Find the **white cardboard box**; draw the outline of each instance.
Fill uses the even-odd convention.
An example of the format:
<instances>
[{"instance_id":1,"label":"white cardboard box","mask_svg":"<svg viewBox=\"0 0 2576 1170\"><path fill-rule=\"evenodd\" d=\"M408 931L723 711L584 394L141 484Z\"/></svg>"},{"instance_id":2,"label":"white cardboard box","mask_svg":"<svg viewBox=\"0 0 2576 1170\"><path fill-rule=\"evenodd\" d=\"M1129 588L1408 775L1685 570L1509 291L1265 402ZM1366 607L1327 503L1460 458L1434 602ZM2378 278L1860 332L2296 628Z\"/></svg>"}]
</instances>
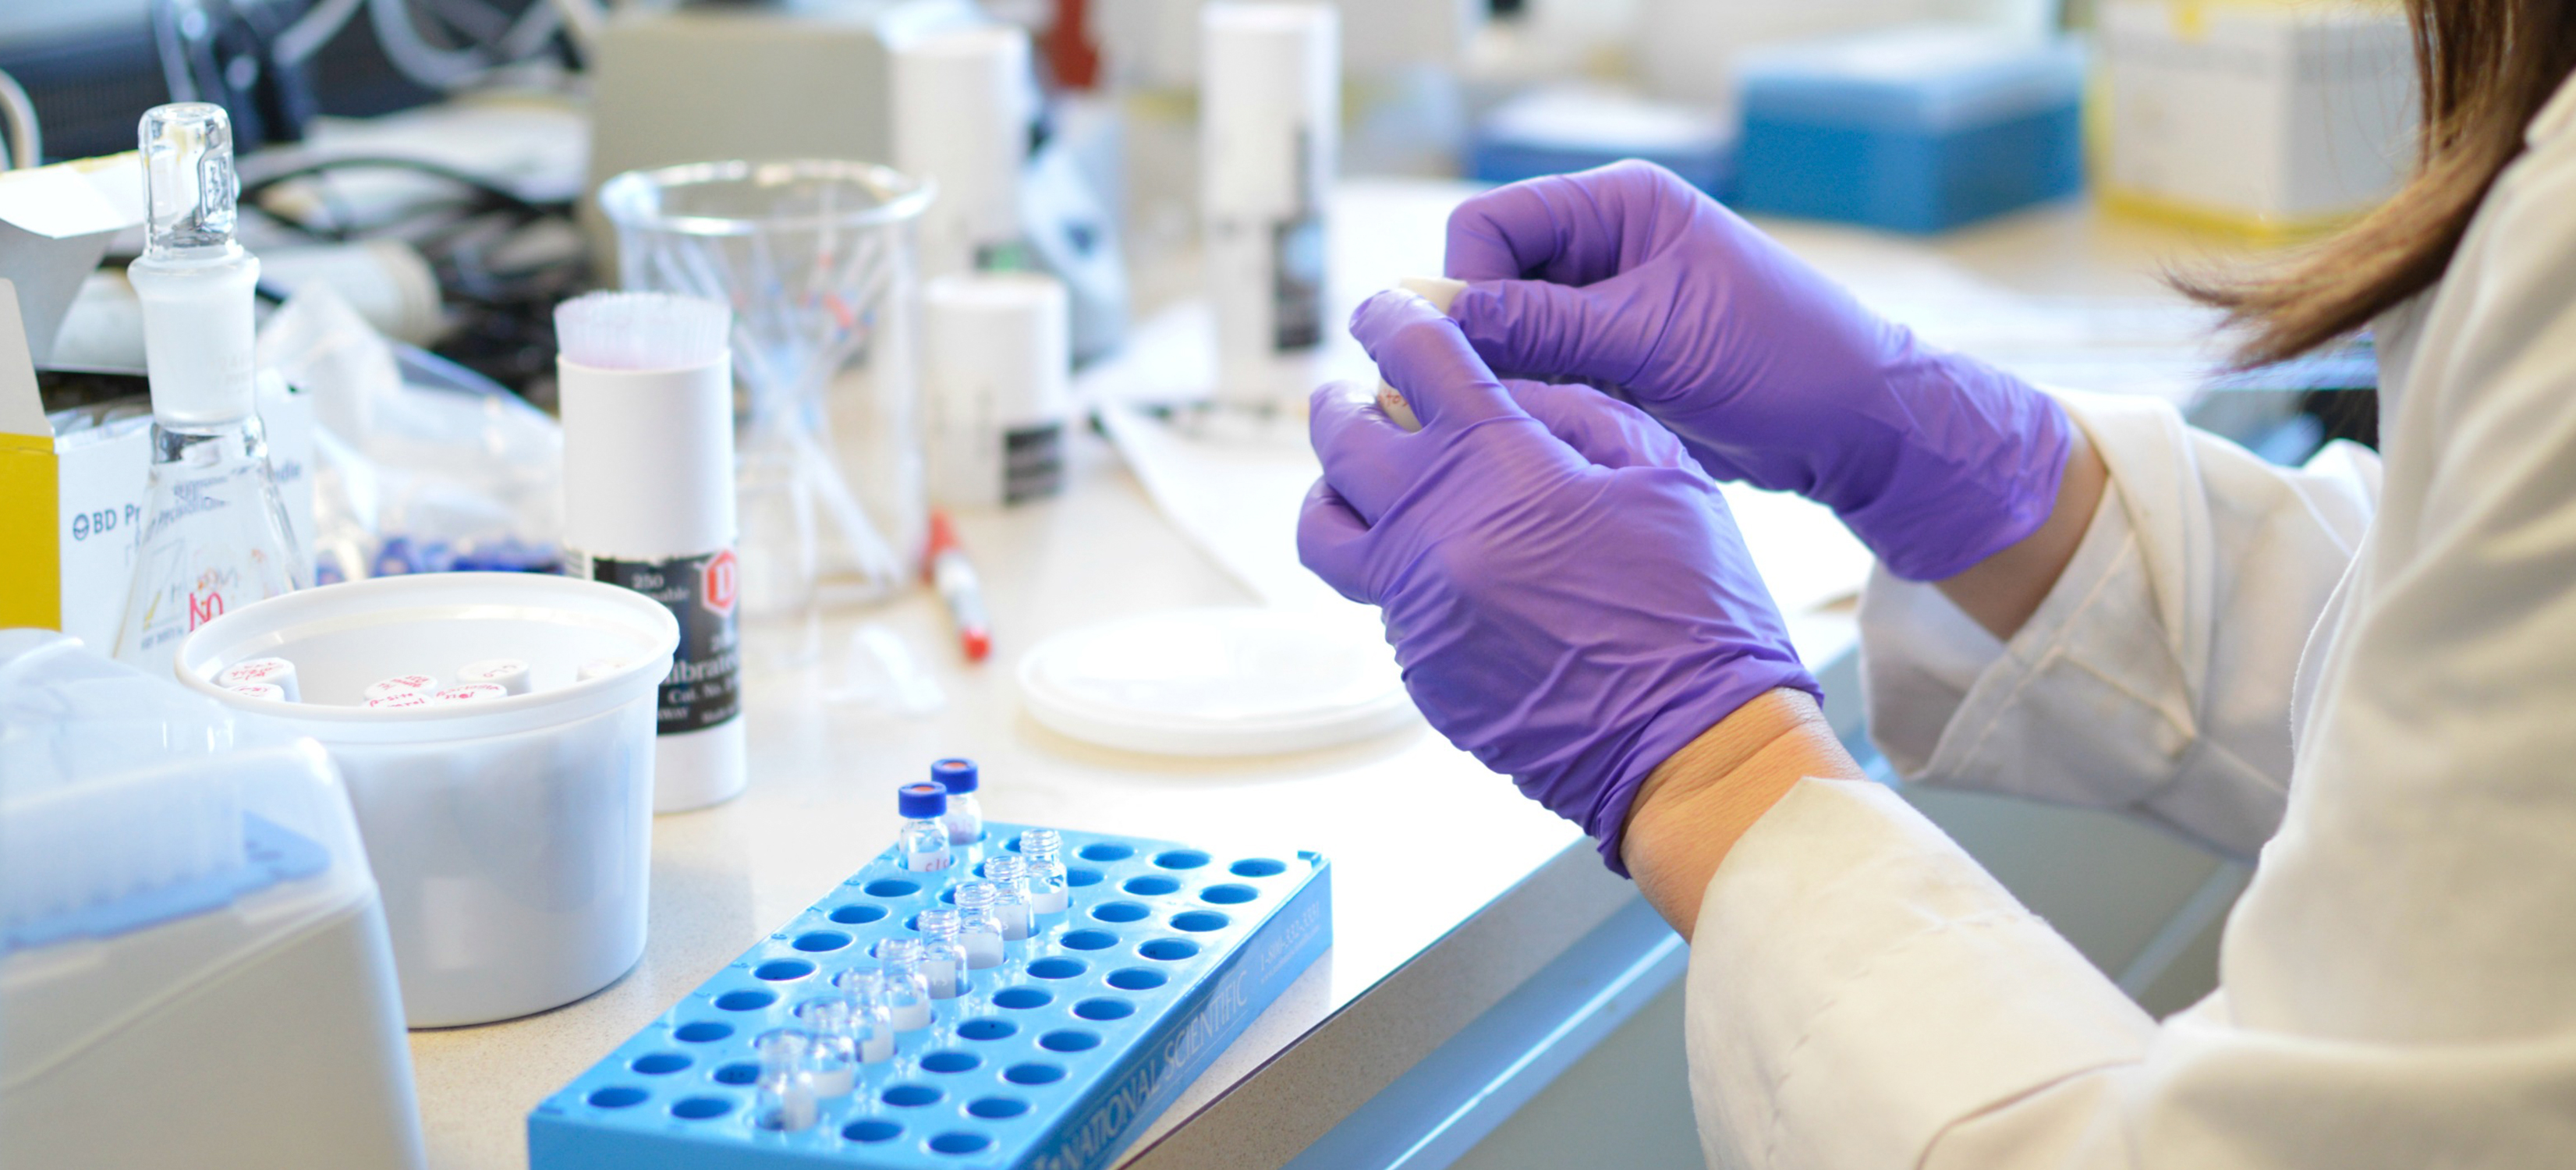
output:
<instances>
[{"instance_id":1,"label":"white cardboard box","mask_svg":"<svg viewBox=\"0 0 2576 1170\"><path fill-rule=\"evenodd\" d=\"M2101 77L2097 182L2107 203L2209 221L2261 234L2306 232L2367 208L2392 193L2409 163L2415 119L2410 40L2396 7L2361 4L2188 4L2159 0L2111 0L2100 9L2098 56Z\"/></svg>"},{"instance_id":2,"label":"white cardboard box","mask_svg":"<svg viewBox=\"0 0 2576 1170\"><path fill-rule=\"evenodd\" d=\"M130 402L46 414L43 406L13 281L0 277L0 628L30 626L62 630L112 654L129 586L148 482L150 427L148 405ZM312 559L313 509L313 423L309 400L271 373L262 372L258 402L278 481L309 583Z\"/></svg>"}]
</instances>

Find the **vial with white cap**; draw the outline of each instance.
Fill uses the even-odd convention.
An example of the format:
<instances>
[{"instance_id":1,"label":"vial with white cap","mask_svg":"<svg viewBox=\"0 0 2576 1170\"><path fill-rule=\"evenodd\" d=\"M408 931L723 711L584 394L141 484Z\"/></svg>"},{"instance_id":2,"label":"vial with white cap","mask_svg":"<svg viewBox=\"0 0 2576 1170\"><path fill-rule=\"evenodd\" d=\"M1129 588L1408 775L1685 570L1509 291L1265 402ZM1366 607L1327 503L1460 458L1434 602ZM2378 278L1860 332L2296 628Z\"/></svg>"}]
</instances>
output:
<instances>
[{"instance_id":1,"label":"vial with white cap","mask_svg":"<svg viewBox=\"0 0 2576 1170\"><path fill-rule=\"evenodd\" d=\"M905 869L915 872L934 872L947 870L952 864L949 829L941 821L949 806L949 791L938 783L918 783L903 786L897 791L899 815L904 818L898 840L898 847Z\"/></svg>"},{"instance_id":2,"label":"vial with white cap","mask_svg":"<svg viewBox=\"0 0 2576 1170\"><path fill-rule=\"evenodd\" d=\"M959 942L964 947L969 968L973 970L989 969L1001 965L1005 955L1003 928L998 913L999 891L991 881L971 880L957 884L954 888L955 906L960 917Z\"/></svg>"},{"instance_id":3,"label":"vial with white cap","mask_svg":"<svg viewBox=\"0 0 2576 1170\"><path fill-rule=\"evenodd\" d=\"M415 693L426 695L440 689L440 681L434 676L423 673L409 673L386 678L365 688L361 697L372 705L374 701L402 694Z\"/></svg>"},{"instance_id":4,"label":"vial with white cap","mask_svg":"<svg viewBox=\"0 0 2576 1170\"><path fill-rule=\"evenodd\" d=\"M274 656L244 660L224 669L216 678L217 685L234 689L255 684L273 686L279 690L283 699L290 702L301 701L296 672L292 661Z\"/></svg>"},{"instance_id":5,"label":"vial with white cap","mask_svg":"<svg viewBox=\"0 0 2576 1170\"><path fill-rule=\"evenodd\" d=\"M397 709L420 708L431 706L434 701L429 691L405 690L369 698L364 703L365 708L390 710Z\"/></svg>"},{"instance_id":6,"label":"vial with white cap","mask_svg":"<svg viewBox=\"0 0 2576 1170\"><path fill-rule=\"evenodd\" d=\"M1062 836L1056 829L1029 829L1021 835L1019 854L1027 863L1031 906L1034 913L1041 916L1065 913L1069 908L1069 890L1067 869L1062 859Z\"/></svg>"},{"instance_id":7,"label":"vial with white cap","mask_svg":"<svg viewBox=\"0 0 2576 1170\"><path fill-rule=\"evenodd\" d=\"M459 684L490 684L502 687L507 694L516 695L530 693L530 666L526 661L515 658L493 658L467 664L457 671L456 679Z\"/></svg>"},{"instance_id":8,"label":"vial with white cap","mask_svg":"<svg viewBox=\"0 0 2576 1170\"><path fill-rule=\"evenodd\" d=\"M931 767L932 779L948 793L946 809L942 816L950 845L968 845L981 841L983 834L983 819L976 793L980 786L979 769L973 761L961 758L936 760Z\"/></svg>"},{"instance_id":9,"label":"vial with white cap","mask_svg":"<svg viewBox=\"0 0 2576 1170\"><path fill-rule=\"evenodd\" d=\"M230 686L225 689L231 693L258 700L277 702L287 702L291 701L283 689L274 684L254 682Z\"/></svg>"},{"instance_id":10,"label":"vial with white cap","mask_svg":"<svg viewBox=\"0 0 2576 1170\"><path fill-rule=\"evenodd\" d=\"M510 692L498 684L486 683L471 683L437 690L431 694L432 702L440 704L449 704L490 701L508 697Z\"/></svg>"},{"instance_id":11,"label":"vial with white cap","mask_svg":"<svg viewBox=\"0 0 2576 1170\"><path fill-rule=\"evenodd\" d=\"M310 580L279 493L255 405L254 300L260 263L235 241L237 188L229 117L220 105L186 101L151 108L138 125L147 216L144 252L127 269L140 304L154 419L145 517L114 657L167 678L178 638L223 613L303 587Z\"/></svg>"}]
</instances>

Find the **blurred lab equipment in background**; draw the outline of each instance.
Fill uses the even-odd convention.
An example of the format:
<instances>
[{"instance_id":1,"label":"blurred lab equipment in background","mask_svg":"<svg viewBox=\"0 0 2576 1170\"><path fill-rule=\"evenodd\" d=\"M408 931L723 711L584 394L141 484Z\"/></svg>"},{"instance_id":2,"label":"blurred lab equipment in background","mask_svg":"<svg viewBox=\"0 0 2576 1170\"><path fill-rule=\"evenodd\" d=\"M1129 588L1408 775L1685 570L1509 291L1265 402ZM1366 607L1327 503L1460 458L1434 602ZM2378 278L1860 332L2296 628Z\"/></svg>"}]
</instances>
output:
<instances>
[{"instance_id":1,"label":"blurred lab equipment in background","mask_svg":"<svg viewBox=\"0 0 2576 1170\"><path fill-rule=\"evenodd\" d=\"M1335 9L1317 5L1233 3L1227 0L1203 8L1201 91L1202 220L1207 293L1215 305L1218 362L1216 396L1220 402L1260 406L1302 398L1316 380L1312 359L1325 330L1326 187L1338 170L1339 98L1338 28Z\"/></svg>"},{"instance_id":2,"label":"blurred lab equipment in background","mask_svg":"<svg viewBox=\"0 0 2576 1170\"><path fill-rule=\"evenodd\" d=\"M957 273L931 280L924 289L924 389L928 463L933 501L953 508L1019 503L1056 494L1064 486L1066 433L1072 413L1066 296L1060 282L1036 273Z\"/></svg>"},{"instance_id":3,"label":"blurred lab equipment in background","mask_svg":"<svg viewBox=\"0 0 2576 1170\"><path fill-rule=\"evenodd\" d=\"M2310 236L2355 216L2394 191L2412 152L2411 131L2418 115L2410 69L2411 37L2398 6L2363 2L2198 4L2179 0L2106 0L2098 11L2098 180L2104 205L2127 212L2216 227L2254 239Z\"/></svg>"},{"instance_id":4,"label":"blurred lab equipment in background","mask_svg":"<svg viewBox=\"0 0 2576 1170\"><path fill-rule=\"evenodd\" d=\"M2079 105L2083 83L2082 53L2070 43L2003 31L1939 25L1918 25L1744 51L1736 59L1743 132L1733 204L1740 210L1855 223L1913 233L1937 232L2077 192L2082 182Z\"/></svg>"},{"instance_id":5,"label":"blurred lab equipment in background","mask_svg":"<svg viewBox=\"0 0 2576 1170\"><path fill-rule=\"evenodd\" d=\"M339 773L321 750L289 729L185 691L162 670L146 675L54 632L0 630L0 1018L0 1163L64 1169L176 1166L253 1170L285 1165L408 1170L426 1162L385 911Z\"/></svg>"},{"instance_id":6,"label":"blurred lab equipment in background","mask_svg":"<svg viewBox=\"0 0 2576 1170\"><path fill-rule=\"evenodd\" d=\"M621 280L630 290L678 292L732 307L732 353L747 405L739 411L737 483L744 616L810 619L830 578L836 600L874 600L914 582L927 530L916 383L914 222L934 195L929 185L884 167L849 161L811 159L779 162L714 162L629 172L604 183L599 201L618 229Z\"/></svg>"},{"instance_id":7,"label":"blurred lab equipment in background","mask_svg":"<svg viewBox=\"0 0 2576 1170\"><path fill-rule=\"evenodd\" d=\"M1019 182L1036 105L1027 33L1013 25L980 25L932 32L894 50L892 161L905 174L934 183L938 193L920 220L921 275L927 280L962 271L1023 267L1029 263L1020 220Z\"/></svg>"}]
</instances>

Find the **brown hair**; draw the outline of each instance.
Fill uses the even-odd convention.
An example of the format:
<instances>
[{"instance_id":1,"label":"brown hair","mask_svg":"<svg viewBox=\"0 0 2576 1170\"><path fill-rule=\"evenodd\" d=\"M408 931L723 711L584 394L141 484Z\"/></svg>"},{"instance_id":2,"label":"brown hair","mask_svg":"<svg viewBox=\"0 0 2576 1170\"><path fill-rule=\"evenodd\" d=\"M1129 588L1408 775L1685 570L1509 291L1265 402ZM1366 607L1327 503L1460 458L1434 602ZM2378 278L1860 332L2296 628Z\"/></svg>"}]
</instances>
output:
<instances>
[{"instance_id":1,"label":"brown hair","mask_svg":"<svg viewBox=\"0 0 2576 1170\"><path fill-rule=\"evenodd\" d=\"M2246 366L2291 357L2363 328L2370 319L2436 282L2443 274L2474 213L2501 170L2523 151L2526 125L2576 66L2576 0L2406 0L2423 111L2416 166L2410 180L2386 202L2342 231L2271 266L2233 274L2177 276L2175 284L2197 300L2226 309L2231 323L2248 330L2235 358Z\"/></svg>"}]
</instances>

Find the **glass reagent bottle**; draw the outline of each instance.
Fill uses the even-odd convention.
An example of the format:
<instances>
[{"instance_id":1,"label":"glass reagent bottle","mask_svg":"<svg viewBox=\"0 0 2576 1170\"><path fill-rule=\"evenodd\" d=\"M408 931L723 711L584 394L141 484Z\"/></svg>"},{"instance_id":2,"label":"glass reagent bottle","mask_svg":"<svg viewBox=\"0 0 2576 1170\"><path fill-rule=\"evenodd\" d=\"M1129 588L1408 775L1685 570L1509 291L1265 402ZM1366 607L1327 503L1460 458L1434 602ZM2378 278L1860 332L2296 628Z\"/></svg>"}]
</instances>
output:
<instances>
[{"instance_id":1,"label":"glass reagent bottle","mask_svg":"<svg viewBox=\"0 0 2576 1170\"><path fill-rule=\"evenodd\" d=\"M178 639L221 614L302 587L307 581L270 464L255 405L253 305L260 263L234 240L237 186L228 116L221 106L192 102L156 106L144 114L139 129L148 216L145 249L127 270L141 304L154 422L145 523L114 655L157 674L167 671Z\"/></svg>"}]
</instances>

